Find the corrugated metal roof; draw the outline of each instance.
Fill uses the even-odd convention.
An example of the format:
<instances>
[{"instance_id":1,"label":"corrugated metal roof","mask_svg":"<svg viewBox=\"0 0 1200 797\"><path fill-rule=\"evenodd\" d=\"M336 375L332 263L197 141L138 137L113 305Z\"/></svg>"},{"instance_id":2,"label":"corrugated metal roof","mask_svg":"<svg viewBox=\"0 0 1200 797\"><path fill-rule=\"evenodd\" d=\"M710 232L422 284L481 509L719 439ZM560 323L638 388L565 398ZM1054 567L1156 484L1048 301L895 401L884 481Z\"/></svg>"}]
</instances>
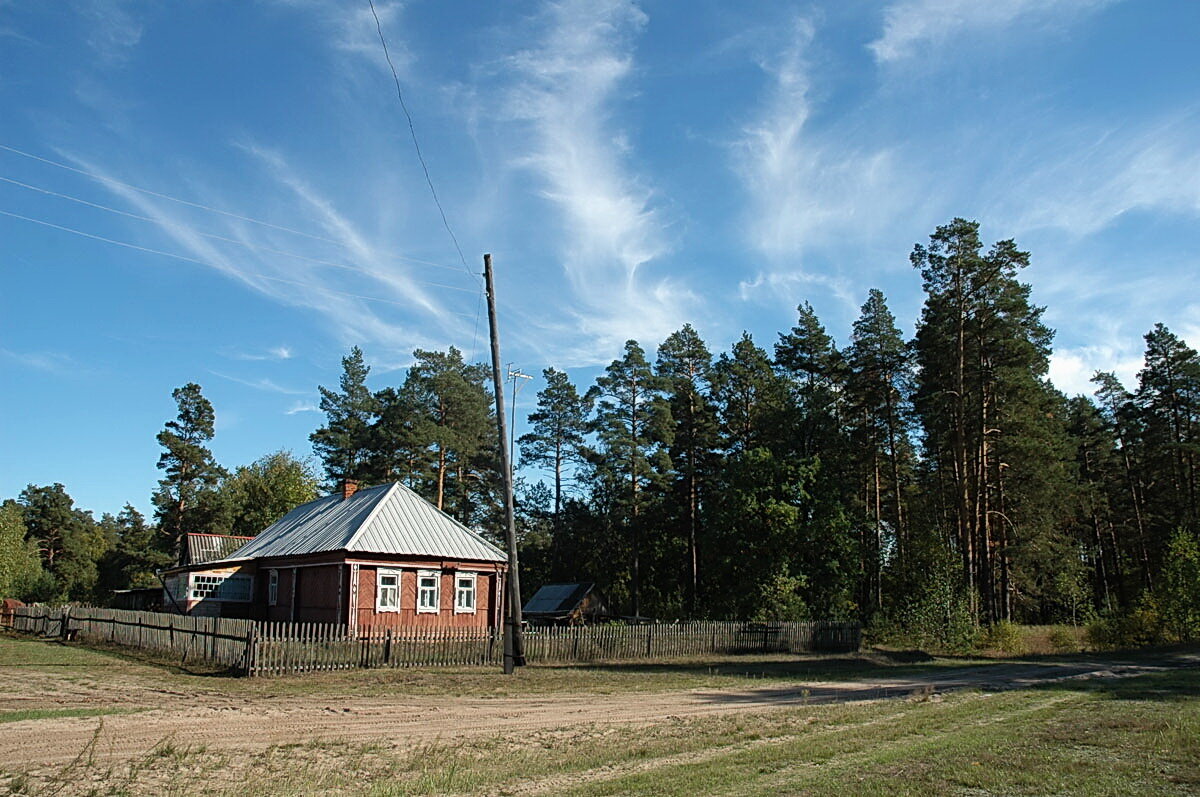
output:
<instances>
[{"instance_id":1,"label":"corrugated metal roof","mask_svg":"<svg viewBox=\"0 0 1200 797\"><path fill-rule=\"evenodd\" d=\"M449 559L492 561L506 561L505 553L401 484L391 483L358 491L348 499L343 499L340 493L322 498L296 508L256 537L253 541L229 555L229 559L287 556L334 551L439 557Z\"/></svg>"},{"instance_id":2,"label":"corrugated metal roof","mask_svg":"<svg viewBox=\"0 0 1200 797\"><path fill-rule=\"evenodd\" d=\"M186 537L188 563L192 564L205 563L225 558L252 539L251 537L202 533L188 533Z\"/></svg>"}]
</instances>

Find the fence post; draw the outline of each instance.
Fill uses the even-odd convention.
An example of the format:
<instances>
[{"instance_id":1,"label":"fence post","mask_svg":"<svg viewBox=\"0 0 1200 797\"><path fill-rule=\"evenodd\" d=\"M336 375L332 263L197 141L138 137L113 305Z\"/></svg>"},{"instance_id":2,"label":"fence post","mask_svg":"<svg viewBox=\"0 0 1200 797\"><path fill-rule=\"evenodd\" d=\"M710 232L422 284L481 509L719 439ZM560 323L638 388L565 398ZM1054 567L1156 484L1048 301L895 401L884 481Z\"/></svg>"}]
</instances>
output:
<instances>
[{"instance_id":1,"label":"fence post","mask_svg":"<svg viewBox=\"0 0 1200 797\"><path fill-rule=\"evenodd\" d=\"M257 632L257 626L252 622L247 634L245 658L245 672L248 678L255 676L256 664Z\"/></svg>"},{"instance_id":2,"label":"fence post","mask_svg":"<svg viewBox=\"0 0 1200 797\"><path fill-rule=\"evenodd\" d=\"M652 641L653 625L648 625L647 628L646 655L649 658L652 654Z\"/></svg>"},{"instance_id":3,"label":"fence post","mask_svg":"<svg viewBox=\"0 0 1200 797\"><path fill-rule=\"evenodd\" d=\"M393 635L393 630L389 626L386 630L384 645L384 662L385 666L390 666L392 661Z\"/></svg>"}]
</instances>

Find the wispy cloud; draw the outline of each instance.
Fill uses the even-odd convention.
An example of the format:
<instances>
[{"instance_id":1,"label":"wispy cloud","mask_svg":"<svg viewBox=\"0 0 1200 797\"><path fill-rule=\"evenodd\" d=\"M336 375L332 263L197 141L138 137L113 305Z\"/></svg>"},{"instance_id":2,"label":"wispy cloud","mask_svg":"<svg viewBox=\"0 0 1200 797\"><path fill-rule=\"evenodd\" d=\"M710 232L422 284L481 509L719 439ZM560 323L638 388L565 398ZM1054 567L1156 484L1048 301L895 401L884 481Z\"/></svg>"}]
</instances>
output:
<instances>
[{"instance_id":1,"label":"wispy cloud","mask_svg":"<svg viewBox=\"0 0 1200 797\"><path fill-rule=\"evenodd\" d=\"M292 406L285 410L285 415L293 415L306 412L312 412L319 411L319 407L311 402L301 401L295 401Z\"/></svg>"},{"instance_id":2,"label":"wispy cloud","mask_svg":"<svg viewBox=\"0 0 1200 797\"><path fill-rule=\"evenodd\" d=\"M1057 228L1081 237L1101 230L1125 213L1140 210L1185 214L1192 217L1200 215L1200 120L1200 116L1191 114L1155 123L1140 130L1104 129L1083 129L1060 137L1057 145L1043 152L1040 162L1019 162L1005 176L1007 201L998 209L1020 229Z\"/></svg>"},{"instance_id":3,"label":"wispy cloud","mask_svg":"<svg viewBox=\"0 0 1200 797\"><path fill-rule=\"evenodd\" d=\"M110 65L118 65L126 61L131 52L141 41L143 34L143 26L127 8L129 4L126 0L88 0L79 6L80 11L87 21L88 26L87 43L102 61Z\"/></svg>"},{"instance_id":4,"label":"wispy cloud","mask_svg":"<svg viewBox=\"0 0 1200 797\"><path fill-rule=\"evenodd\" d=\"M816 32L811 21L798 17L780 49L758 60L767 81L762 99L732 145L732 166L748 197L743 228L747 244L770 260L778 274L765 273L739 287L743 299L759 288L806 284L821 286L846 301L846 280L795 266L799 256L850 233L860 240L892 223L901 207L911 207L910 182L901 174L891 150L856 145L844 130L825 131L814 129L808 52Z\"/></svg>"},{"instance_id":5,"label":"wispy cloud","mask_svg":"<svg viewBox=\"0 0 1200 797\"><path fill-rule=\"evenodd\" d=\"M258 390L289 395L309 395L313 391L290 388L281 385L268 378L243 378L216 371L210 371L213 375Z\"/></svg>"},{"instance_id":6,"label":"wispy cloud","mask_svg":"<svg viewBox=\"0 0 1200 797\"><path fill-rule=\"evenodd\" d=\"M294 352L289 346L277 346L264 350L251 352L241 351L233 352L227 355L234 359L249 361L280 360L287 360L294 357Z\"/></svg>"},{"instance_id":7,"label":"wispy cloud","mask_svg":"<svg viewBox=\"0 0 1200 797\"><path fill-rule=\"evenodd\" d=\"M277 202L291 229L311 230L322 235L322 241L304 240L278 228L264 227L226 215L205 216L203 227L196 225L178 206L129 187L108 177L102 168L79 157L68 155L78 166L104 178L103 185L157 225L158 229L187 257L281 304L311 309L329 320L346 343L371 342L402 351L441 344L433 335L440 329L458 331L461 321L446 305L447 297L459 297L457 293L425 287L383 246L375 244L327 197L320 193L278 153L250 145L241 146L259 164L268 168L273 189L284 188L294 202ZM207 204L228 209L237 205L224 196L206 197ZM300 248L309 253L303 260L278 253ZM217 228L226 243L208 236ZM422 315L425 320L418 328L415 320Z\"/></svg>"},{"instance_id":8,"label":"wispy cloud","mask_svg":"<svg viewBox=\"0 0 1200 797\"><path fill-rule=\"evenodd\" d=\"M754 279L739 281L738 294L743 301L764 300L775 302L782 301L791 306L795 306L806 297L807 289L816 286L830 293L850 311L857 310L861 301L858 287L849 280L840 276L808 271L791 271L787 272L760 272Z\"/></svg>"},{"instance_id":9,"label":"wispy cloud","mask_svg":"<svg viewBox=\"0 0 1200 797\"><path fill-rule=\"evenodd\" d=\"M1027 24L1052 22L1094 10L1109 4L1115 0L901 0L885 8L882 35L868 45L878 63L900 62L928 52L957 37L984 32L1002 32L1019 22Z\"/></svg>"},{"instance_id":10,"label":"wispy cloud","mask_svg":"<svg viewBox=\"0 0 1200 797\"><path fill-rule=\"evenodd\" d=\"M507 116L529 125L528 147L515 165L533 173L541 184L541 195L556 207L564 221L563 262L573 293L572 302L576 325L587 337L592 356L609 354L620 341L630 336L658 340L681 323L694 298L680 283L645 273L650 264L670 251L661 212L654 207L654 190L630 168L630 143L611 114L634 67L633 42L648 20L638 6L625 0L566 0L545 5L539 21L542 26L539 42L510 59L519 84L508 97Z\"/></svg>"},{"instance_id":11,"label":"wispy cloud","mask_svg":"<svg viewBox=\"0 0 1200 797\"><path fill-rule=\"evenodd\" d=\"M78 373L81 369L80 364L73 358L67 354L54 352L19 352L0 348L0 357L25 367L49 373L59 374Z\"/></svg>"}]
</instances>

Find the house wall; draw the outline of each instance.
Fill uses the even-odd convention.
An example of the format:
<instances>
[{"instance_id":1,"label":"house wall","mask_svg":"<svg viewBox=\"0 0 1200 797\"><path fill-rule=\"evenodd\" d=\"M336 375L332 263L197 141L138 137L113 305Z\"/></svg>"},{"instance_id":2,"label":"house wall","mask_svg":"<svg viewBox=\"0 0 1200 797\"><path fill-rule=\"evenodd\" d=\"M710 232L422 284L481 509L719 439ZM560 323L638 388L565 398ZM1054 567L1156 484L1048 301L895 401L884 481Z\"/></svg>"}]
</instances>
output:
<instances>
[{"instance_id":1,"label":"house wall","mask_svg":"<svg viewBox=\"0 0 1200 797\"><path fill-rule=\"evenodd\" d=\"M195 616L242 618L256 618L256 603L255 598L259 586L253 565L241 565L230 567L196 569L191 572L182 572L168 576L165 580L169 593L175 597L173 602L167 594L163 595L164 609L173 612L181 608L190 615ZM252 578L250 601L234 601L211 598L196 598L188 584L198 576L226 577L235 575Z\"/></svg>"},{"instance_id":2,"label":"house wall","mask_svg":"<svg viewBox=\"0 0 1200 797\"><path fill-rule=\"evenodd\" d=\"M332 623L345 622L344 613L338 611L346 606L344 599L340 594L344 583L343 572L345 566L337 563L324 566L302 568L295 570L298 578L296 605L296 621Z\"/></svg>"},{"instance_id":3,"label":"house wall","mask_svg":"<svg viewBox=\"0 0 1200 797\"><path fill-rule=\"evenodd\" d=\"M380 566L363 564L358 568L357 622L360 627L372 626L381 627L443 627L486 628L492 626L496 574L492 572L478 572L468 568L457 570L441 569L439 613L417 612L417 568L401 567L400 611L376 612L377 572ZM455 612L455 577L458 572L473 572L476 576L476 605L474 613ZM437 565L420 568L438 570ZM398 569L385 565L380 565L387 569Z\"/></svg>"}]
</instances>

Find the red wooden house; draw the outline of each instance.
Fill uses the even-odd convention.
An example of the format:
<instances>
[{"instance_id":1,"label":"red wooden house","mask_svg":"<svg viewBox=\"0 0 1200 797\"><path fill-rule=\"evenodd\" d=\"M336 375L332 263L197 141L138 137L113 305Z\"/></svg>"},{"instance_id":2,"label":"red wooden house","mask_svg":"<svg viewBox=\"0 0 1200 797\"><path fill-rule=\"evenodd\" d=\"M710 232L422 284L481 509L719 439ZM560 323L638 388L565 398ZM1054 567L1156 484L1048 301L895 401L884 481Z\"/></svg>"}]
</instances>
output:
<instances>
[{"instance_id":1,"label":"red wooden house","mask_svg":"<svg viewBox=\"0 0 1200 797\"><path fill-rule=\"evenodd\" d=\"M507 558L505 553L398 482L360 490L350 481L341 492L300 506L221 560L178 566L164 573L164 605L167 609L197 615L236 617L274 621L339 623L351 626L413 626L499 627L502 590Z\"/></svg>"}]
</instances>

